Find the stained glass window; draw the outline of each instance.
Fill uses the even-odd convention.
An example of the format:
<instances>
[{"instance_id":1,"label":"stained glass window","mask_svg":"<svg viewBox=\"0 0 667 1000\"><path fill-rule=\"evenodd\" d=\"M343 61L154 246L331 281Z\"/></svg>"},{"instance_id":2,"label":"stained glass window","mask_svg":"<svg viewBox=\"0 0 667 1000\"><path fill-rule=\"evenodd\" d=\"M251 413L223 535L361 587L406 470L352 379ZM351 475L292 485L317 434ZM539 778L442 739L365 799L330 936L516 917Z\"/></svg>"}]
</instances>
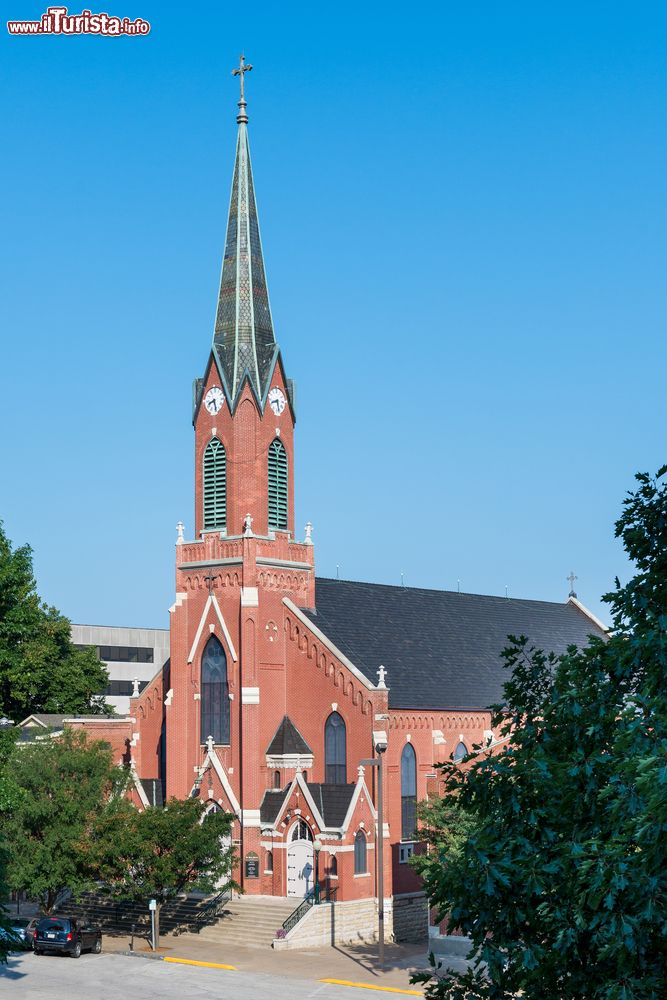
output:
<instances>
[{"instance_id":1,"label":"stained glass window","mask_svg":"<svg viewBox=\"0 0 667 1000\"><path fill-rule=\"evenodd\" d=\"M326 772L325 779L327 783L346 784L346 729L344 721L336 711L329 715L325 725L325 758Z\"/></svg>"},{"instance_id":2,"label":"stained glass window","mask_svg":"<svg viewBox=\"0 0 667 1000\"><path fill-rule=\"evenodd\" d=\"M213 737L214 744L227 746L230 742L230 711L226 656L221 643L215 636L211 636L204 649L201 666L201 742L205 743L209 736Z\"/></svg>"},{"instance_id":3,"label":"stained glass window","mask_svg":"<svg viewBox=\"0 0 667 1000\"><path fill-rule=\"evenodd\" d=\"M361 830L356 833L354 844L354 874L365 874L367 871L367 842L364 834Z\"/></svg>"},{"instance_id":4,"label":"stained glass window","mask_svg":"<svg viewBox=\"0 0 667 1000\"><path fill-rule=\"evenodd\" d=\"M417 796L416 779L416 755L413 747L410 743L406 743L401 756L401 795L402 829L401 836L402 840L409 841L415 839L417 822L416 813Z\"/></svg>"}]
</instances>

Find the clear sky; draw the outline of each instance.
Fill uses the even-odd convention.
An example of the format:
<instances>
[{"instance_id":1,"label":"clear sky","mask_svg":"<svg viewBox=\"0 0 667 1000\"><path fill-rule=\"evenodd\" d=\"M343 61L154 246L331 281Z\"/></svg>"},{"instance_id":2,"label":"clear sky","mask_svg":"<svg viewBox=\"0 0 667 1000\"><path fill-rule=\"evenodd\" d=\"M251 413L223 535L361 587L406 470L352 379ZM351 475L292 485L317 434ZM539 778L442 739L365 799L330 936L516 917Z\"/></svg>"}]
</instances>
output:
<instances>
[{"instance_id":1,"label":"clear sky","mask_svg":"<svg viewBox=\"0 0 667 1000\"><path fill-rule=\"evenodd\" d=\"M467 591L564 601L573 568L580 600L606 617L598 597L629 569L612 527L636 470L654 470L667 459L665 233L667 181L667 8L664 3L285 3L174 3L109 0L100 9L151 21L150 36L123 40L79 37L19 38L2 35L2 337L0 403L3 432L0 515L13 542L33 544L40 593L78 623L166 626L173 597L175 522L193 526L192 379L203 372L211 339L235 145L237 85L230 74L243 47L254 68L247 80L251 147L274 324L288 373L297 383L296 525L313 520L319 574L390 583ZM38 17L47 4L7 0L3 17Z\"/></svg>"}]
</instances>

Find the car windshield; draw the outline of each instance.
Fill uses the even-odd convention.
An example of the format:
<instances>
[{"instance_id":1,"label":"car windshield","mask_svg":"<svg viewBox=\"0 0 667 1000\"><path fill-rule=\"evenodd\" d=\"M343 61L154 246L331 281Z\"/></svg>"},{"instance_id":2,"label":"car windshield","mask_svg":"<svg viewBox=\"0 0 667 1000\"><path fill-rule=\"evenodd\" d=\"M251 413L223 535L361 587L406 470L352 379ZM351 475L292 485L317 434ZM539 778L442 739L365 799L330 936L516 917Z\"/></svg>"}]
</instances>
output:
<instances>
[{"instance_id":1,"label":"car windshield","mask_svg":"<svg viewBox=\"0 0 667 1000\"><path fill-rule=\"evenodd\" d=\"M69 931L69 921L67 920L52 918L45 918L39 922L38 926L40 930L57 931Z\"/></svg>"}]
</instances>

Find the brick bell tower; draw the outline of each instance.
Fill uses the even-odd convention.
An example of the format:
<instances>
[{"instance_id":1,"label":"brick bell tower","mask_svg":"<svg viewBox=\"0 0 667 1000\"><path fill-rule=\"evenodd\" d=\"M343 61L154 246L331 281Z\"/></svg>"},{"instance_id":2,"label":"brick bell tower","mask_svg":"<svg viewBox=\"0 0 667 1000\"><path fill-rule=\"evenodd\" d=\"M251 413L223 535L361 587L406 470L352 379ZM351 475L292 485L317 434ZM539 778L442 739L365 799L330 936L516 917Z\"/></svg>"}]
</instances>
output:
<instances>
[{"instance_id":1,"label":"brick bell tower","mask_svg":"<svg viewBox=\"0 0 667 1000\"><path fill-rule=\"evenodd\" d=\"M247 861L260 853L260 804L266 785L265 749L285 710L287 681L283 599L308 609L315 606L314 556L309 524L303 542L294 541L294 385L286 375L274 333L260 235L248 139L244 76L251 68L241 59L237 74L241 85L235 160L225 246L212 345L203 377L195 380L193 388L193 422L195 433L195 531L191 542L180 536L176 546L176 601L170 610L171 660L165 715L167 796L198 796L237 815L232 836L241 862L235 876L248 892L259 892L259 881L246 878Z\"/></svg>"}]
</instances>

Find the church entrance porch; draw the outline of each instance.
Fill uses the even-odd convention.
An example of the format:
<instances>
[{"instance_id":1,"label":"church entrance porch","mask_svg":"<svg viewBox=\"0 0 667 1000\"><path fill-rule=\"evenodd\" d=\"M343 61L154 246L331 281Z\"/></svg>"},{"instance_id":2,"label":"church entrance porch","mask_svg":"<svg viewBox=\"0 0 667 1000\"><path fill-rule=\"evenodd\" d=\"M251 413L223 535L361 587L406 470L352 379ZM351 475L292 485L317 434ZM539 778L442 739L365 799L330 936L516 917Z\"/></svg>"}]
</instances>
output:
<instances>
[{"instance_id":1,"label":"church entrance porch","mask_svg":"<svg viewBox=\"0 0 667 1000\"><path fill-rule=\"evenodd\" d=\"M287 853L287 894L291 897L304 897L314 889L314 864L313 835L307 824L303 820L299 820L294 826L290 835Z\"/></svg>"}]
</instances>

